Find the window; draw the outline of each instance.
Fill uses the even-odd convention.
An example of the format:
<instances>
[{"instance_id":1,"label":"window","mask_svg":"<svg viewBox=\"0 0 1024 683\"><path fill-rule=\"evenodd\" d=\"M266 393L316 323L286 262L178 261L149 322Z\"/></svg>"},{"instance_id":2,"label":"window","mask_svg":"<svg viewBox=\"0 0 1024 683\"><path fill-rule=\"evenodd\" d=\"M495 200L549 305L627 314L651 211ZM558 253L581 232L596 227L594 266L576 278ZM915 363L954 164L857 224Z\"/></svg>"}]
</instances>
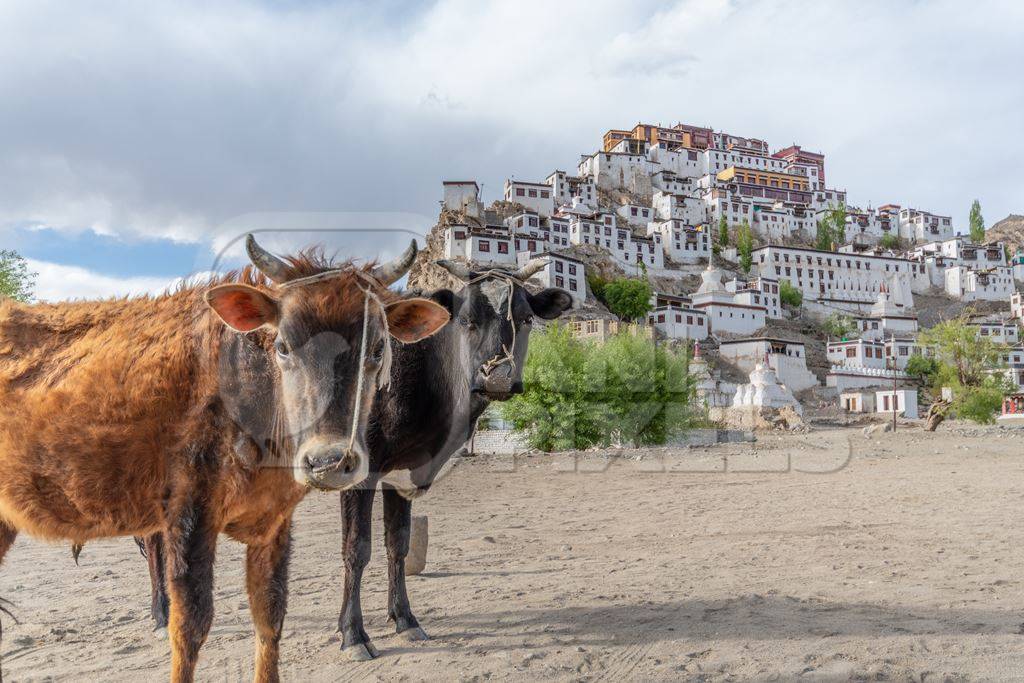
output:
<instances>
[{"instance_id":1,"label":"window","mask_svg":"<svg viewBox=\"0 0 1024 683\"><path fill-rule=\"evenodd\" d=\"M522 188L516 188L516 196L522 197L525 196L525 190Z\"/></svg>"},{"instance_id":2,"label":"window","mask_svg":"<svg viewBox=\"0 0 1024 683\"><path fill-rule=\"evenodd\" d=\"M541 198L542 198L546 199L550 197L550 192L546 190L542 190L540 193Z\"/></svg>"},{"instance_id":3,"label":"window","mask_svg":"<svg viewBox=\"0 0 1024 683\"><path fill-rule=\"evenodd\" d=\"M577 273L577 269L575 264L569 264L568 269L569 274L572 275L576 275Z\"/></svg>"},{"instance_id":4,"label":"window","mask_svg":"<svg viewBox=\"0 0 1024 683\"><path fill-rule=\"evenodd\" d=\"M490 252L490 244L488 240L479 240L479 252Z\"/></svg>"},{"instance_id":5,"label":"window","mask_svg":"<svg viewBox=\"0 0 1024 683\"><path fill-rule=\"evenodd\" d=\"M577 291L577 287L576 280L570 278L569 283L569 287L570 291Z\"/></svg>"},{"instance_id":6,"label":"window","mask_svg":"<svg viewBox=\"0 0 1024 683\"><path fill-rule=\"evenodd\" d=\"M557 261L556 259L555 264L555 272L558 273L562 273L564 270L564 265L562 261Z\"/></svg>"},{"instance_id":7,"label":"window","mask_svg":"<svg viewBox=\"0 0 1024 683\"><path fill-rule=\"evenodd\" d=\"M563 277L559 276L556 276L555 281L555 286L559 288L564 288L564 281Z\"/></svg>"},{"instance_id":8,"label":"window","mask_svg":"<svg viewBox=\"0 0 1024 683\"><path fill-rule=\"evenodd\" d=\"M454 239L459 240L463 240L467 237L465 231L455 231L454 234Z\"/></svg>"},{"instance_id":9,"label":"window","mask_svg":"<svg viewBox=\"0 0 1024 683\"><path fill-rule=\"evenodd\" d=\"M532 198L536 198L537 196L537 192L538 191L530 189L532 190L529 190L528 196Z\"/></svg>"},{"instance_id":10,"label":"window","mask_svg":"<svg viewBox=\"0 0 1024 683\"><path fill-rule=\"evenodd\" d=\"M509 253L509 243L502 241L497 242L498 249L498 253L505 254Z\"/></svg>"}]
</instances>

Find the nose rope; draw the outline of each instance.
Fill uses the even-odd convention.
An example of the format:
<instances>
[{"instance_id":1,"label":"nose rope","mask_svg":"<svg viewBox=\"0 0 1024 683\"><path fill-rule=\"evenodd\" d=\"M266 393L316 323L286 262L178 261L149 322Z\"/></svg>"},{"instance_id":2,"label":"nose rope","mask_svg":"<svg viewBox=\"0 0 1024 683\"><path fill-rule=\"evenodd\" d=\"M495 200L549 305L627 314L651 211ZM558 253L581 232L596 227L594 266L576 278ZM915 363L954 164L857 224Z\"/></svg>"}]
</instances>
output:
<instances>
[{"instance_id":1,"label":"nose rope","mask_svg":"<svg viewBox=\"0 0 1024 683\"><path fill-rule=\"evenodd\" d=\"M498 367L507 363L510 367L510 372L514 372L516 368L514 353L516 342L516 327L513 321L512 305L515 286L517 282L509 273L492 269L481 273L467 282L467 286L483 280L489 277L493 277L504 281L508 285L507 310L506 318L510 323L512 340L509 348L502 342L502 350L480 366L484 377L489 377L491 372Z\"/></svg>"},{"instance_id":2,"label":"nose rope","mask_svg":"<svg viewBox=\"0 0 1024 683\"><path fill-rule=\"evenodd\" d=\"M364 294L364 310L355 399L353 406L353 415L348 448L350 453L354 446L360 423L361 406L365 373L365 365L371 301L376 302L383 328L384 336L384 350L377 381L377 388L381 390L390 387L391 363L392 358L388 322L384 304L376 294L370 289L359 287Z\"/></svg>"}]
</instances>

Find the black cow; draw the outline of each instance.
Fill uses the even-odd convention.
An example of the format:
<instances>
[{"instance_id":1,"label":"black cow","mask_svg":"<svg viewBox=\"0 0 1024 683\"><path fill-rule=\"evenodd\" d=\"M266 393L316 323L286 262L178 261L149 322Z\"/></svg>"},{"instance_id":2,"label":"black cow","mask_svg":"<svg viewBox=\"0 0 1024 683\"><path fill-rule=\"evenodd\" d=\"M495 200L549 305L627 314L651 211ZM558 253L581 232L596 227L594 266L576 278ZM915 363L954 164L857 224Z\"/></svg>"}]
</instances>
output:
<instances>
[{"instance_id":1,"label":"black cow","mask_svg":"<svg viewBox=\"0 0 1024 683\"><path fill-rule=\"evenodd\" d=\"M470 439L477 420L492 400L505 400L522 391L522 374L533 318L554 319L572 306L572 299L565 290L550 288L533 295L520 284L545 265L538 259L517 270L472 271L462 264L442 260L435 263L467 284L457 292L445 288L428 296L449 310L452 321L433 336L413 345L394 344L391 387L376 397L366 435L370 458L370 475L362 485L341 494L345 570L343 604L337 627L343 636L343 647L355 661L371 659L378 654L364 630L360 598L361 576L370 557L371 513L376 485L381 484L389 581L388 617L395 622L396 631L415 641L427 638L411 610L405 584L404 561L408 551L412 500L430 487L441 468ZM158 627L166 624L166 599L163 595L161 578L153 572L153 615ZM272 278L274 270L267 260L275 258L265 253L253 257ZM160 538L146 539L147 555L160 554ZM401 259L410 265L415 254L415 242Z\"/></svg>"}]
</instances>

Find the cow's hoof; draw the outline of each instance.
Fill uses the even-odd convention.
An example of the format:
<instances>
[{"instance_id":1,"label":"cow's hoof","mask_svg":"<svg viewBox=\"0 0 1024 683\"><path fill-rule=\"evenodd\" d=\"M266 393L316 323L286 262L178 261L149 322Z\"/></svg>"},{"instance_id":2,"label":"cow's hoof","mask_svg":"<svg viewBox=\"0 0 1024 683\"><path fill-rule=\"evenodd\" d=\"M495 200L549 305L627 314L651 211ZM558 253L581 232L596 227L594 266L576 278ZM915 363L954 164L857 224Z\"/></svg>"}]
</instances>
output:
<instances>
[{"instance_id":1,"label":"cow's hoof","mask_svg":"<svg viewBox=\"0 0 1024 683\"><path fill-rule=\"evenodd\" d=\"M158 640L168 640L168 630L166 626L154 628L153 632L153 637Z\"/></svg>"},{"instance_id":2,"label":"cow's hoof","mask_svg":"<svg viewBox=\"0 0 1024 683\"><path fill-rule=\"evenodd\" d=\"M417 626L418 627L413 627L401 632L399 636L407 641L412 642L429 640L429 637L421 627Z\"/></svg>"},{"instance_id":3,"label":"cow's hoof","mask_svg":"<svg viewBox=\"0 0 1024 683\"><path fill-rule=\"evenodd\" d=\"M368 643L358 643L344 648L344 651L348 653L349 657L352 661L369 661L378 656L378 652L372 644Z\"/></svg>"}]
</instances>

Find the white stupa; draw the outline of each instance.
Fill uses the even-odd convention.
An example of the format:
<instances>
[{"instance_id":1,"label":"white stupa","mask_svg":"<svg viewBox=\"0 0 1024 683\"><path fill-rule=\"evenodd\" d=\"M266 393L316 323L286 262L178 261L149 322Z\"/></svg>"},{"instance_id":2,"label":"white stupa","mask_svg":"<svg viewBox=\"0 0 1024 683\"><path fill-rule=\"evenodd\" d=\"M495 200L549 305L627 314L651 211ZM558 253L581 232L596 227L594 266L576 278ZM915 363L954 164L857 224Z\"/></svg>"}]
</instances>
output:
<instances>
[{"instance_id":1,"label":"white stupa","mask_svg":"<svg viewBox=\"0 0 1024 683\"><path fill-rule=\"evenodd\" d=\"M793 394L784 384L780 383L775 372L771 367L766 356L763 360L758 362L749 378L750 382L738 387L732 403L732 408L746 408L778 410L787 407L792 408L797 414L802 416L802 407Z\"/></svg>"}]
</instances>

